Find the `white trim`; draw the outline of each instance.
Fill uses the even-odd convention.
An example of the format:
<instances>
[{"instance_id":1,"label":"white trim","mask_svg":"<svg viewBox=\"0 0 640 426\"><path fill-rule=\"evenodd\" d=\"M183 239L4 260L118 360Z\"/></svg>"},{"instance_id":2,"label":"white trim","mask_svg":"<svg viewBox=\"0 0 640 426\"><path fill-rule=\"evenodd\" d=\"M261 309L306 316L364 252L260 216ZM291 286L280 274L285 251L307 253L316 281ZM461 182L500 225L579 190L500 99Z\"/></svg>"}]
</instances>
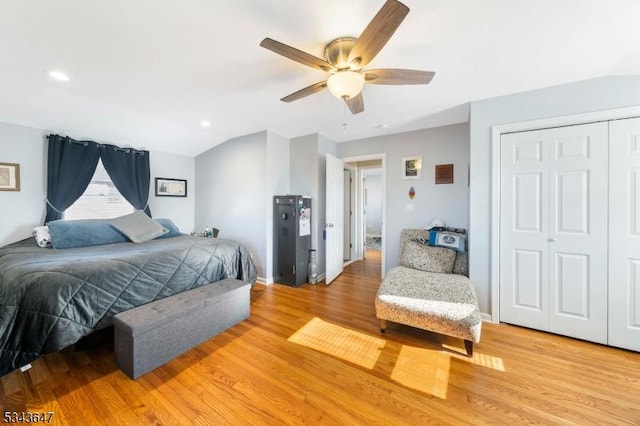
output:
<instances>
[{"instance_id":1,"label":"white trim","mask_svg":"<svg viewBox=\"0 0 640 426\"><path fill-rule=\"evenodd\" d=\"M493 323L492 317L490 314L481 312L480 315L483 322Z\"/></svg>"},{"instance_id":2,"label":"white trim","mask_svg":"<svg viewBox=\"0 0 640 426\"><path fill-rule=\"evenodd\" d=\"M273 278L267 279L263 277L257 277L256 279L256 283L259 284L266 285L270 285L274 283L274 282Z\"/></svg>"},{"instance_id":3,"label":"white trim","mask_svg":"<svg viewBox=\"0 0 640 426\"><path fill-rule=\"evenodd\" d=\"M374 153L376 154L371 154L340 158L346 163L374 160L381 160L382 178L382 198L383 202L382 209L382 241L383 243L381 247L381 276L383 279L386 274L386 251L385 246L387 241L386 234L386 220L387 208L386 185L386 153Z\"/></svg>"},{"instance_id":4,"label":"white trim","mask_svg":"<svg viewBox=\"0 0 640 426\"><path fill-rule=\"evenodd\" d=\"M499 289L500 265L500 185L500 145L501 134L547 128L558 127L604 121L616 120L640 116L640 106L629 107L563 116L521 122L504 124L492 126L492 160L491 171L492 175L491 202L491 268L490 273L492 322L499 323L500 293Z\"/></svg>"}]
</instances>

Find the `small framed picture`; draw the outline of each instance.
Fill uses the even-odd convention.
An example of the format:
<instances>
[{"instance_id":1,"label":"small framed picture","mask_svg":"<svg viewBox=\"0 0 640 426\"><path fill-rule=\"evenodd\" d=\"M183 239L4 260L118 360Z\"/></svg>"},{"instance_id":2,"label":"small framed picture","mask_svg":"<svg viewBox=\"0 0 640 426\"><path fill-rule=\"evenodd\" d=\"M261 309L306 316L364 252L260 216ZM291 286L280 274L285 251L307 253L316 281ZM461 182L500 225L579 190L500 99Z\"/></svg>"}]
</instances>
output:
<instances>
[{"instance_id":1,"label":"small framed picture","mask_svg":"<svg viewBox=\"0 0 640 426\"><path fill-rule=\"evenodd\" d=\"M412 179L417 180L421 179L422 161L422 156L414 156L410 157L402 157L402 179Z\"/></svg>"},{"instance_id":2,"label":"small framed picture","mask_svg":"<svg viewBox=\"0 0 640 426\"><path fill-rule=\"evenodd\" d=\"M4 163L0 162L0 191L20 191L20 165L16 163Z\"/></svg>"},{"instance_id":3,"label":"small framed picture","mask_svg":"<svg viewBox=\"0 0 640 426\"><path fill-rule=\"evenodd\" d=\"M435 165L435 184L450 184L454 183L454 164L443 164L441 165Z\"/></svg>"},{"instance_id":4,"label":"small framed picture","mask_svg":"<svg viewBox=\"0 0 640 426\"><path fill-rule=\"evenodd\" d=\"M155 196L180 197L187 197L187 180L182 179L164 178L157 177L155 180Z\"/></svg>"}]
</instances>

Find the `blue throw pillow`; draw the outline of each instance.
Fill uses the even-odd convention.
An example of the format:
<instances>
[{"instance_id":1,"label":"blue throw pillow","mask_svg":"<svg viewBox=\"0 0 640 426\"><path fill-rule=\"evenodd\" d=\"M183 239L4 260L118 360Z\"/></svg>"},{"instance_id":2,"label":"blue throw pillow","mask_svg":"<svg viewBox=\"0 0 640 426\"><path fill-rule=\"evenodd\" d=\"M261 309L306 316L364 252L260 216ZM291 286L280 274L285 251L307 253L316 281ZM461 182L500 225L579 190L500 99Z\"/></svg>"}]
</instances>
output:
<instances>
[{"instance_id":1,"label":"blue throw pillow","mask_svg":"<svg viewBox=\"0 0 640 426\"><path fill-rule=\"evenodd\" d=\"M459 252L466 252L466 234L451 232L436 230L430 230L429 245L432 246L436 246L449 248Z\"/></svg>"},{"instance_id":2,"label":"blue throw pillow","mask_svg":"<svg viewBox=\"0 0 640 426\"><path fill-rule=\"evenodd\" d=\"M61 249L99 245L116 243L129 242L128 238L114 227L105 219L87 219L83 220L62 220L52 221L47 223L51 237L51 244L54 249Z\"/></svg>"},{"instance_id":3,"label":"blue throw pillow","mask_svg":"<svg viewBox=\"0 0 640 426\"><path fill-rule=\"evenodd\" d=\"M170 231L158 237L155 239L159 239L180 236L182 234L178 228L170 219L166 218L159 218L154 220Z\"/></svg>"}]
</instances>

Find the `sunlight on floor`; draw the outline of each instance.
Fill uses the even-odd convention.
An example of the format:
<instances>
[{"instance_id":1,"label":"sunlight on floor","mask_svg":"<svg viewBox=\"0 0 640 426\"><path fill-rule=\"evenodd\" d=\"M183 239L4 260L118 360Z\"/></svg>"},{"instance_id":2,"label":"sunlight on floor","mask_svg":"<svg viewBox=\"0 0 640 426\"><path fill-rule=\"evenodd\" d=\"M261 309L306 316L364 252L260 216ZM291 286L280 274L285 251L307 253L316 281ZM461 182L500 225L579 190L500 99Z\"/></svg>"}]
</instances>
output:
<instances>
[{"instance_id":1,"label":"sunlight on floor","mask_svg":"<svg viewBox=\"0 0 640 426\"><path fill-rule=\"evenodd\" d=\"M476 350L472 358L460 353L460 348L443 344L444 351L401 345L395 364L391 373L391 379L407 387L442 399L446 399L449 382L450 367L452 358L461 361L503 372L505 372L504 361L500 358L481 353ZM289 342L301 345L369 369L373 369L377 362L386 343L384 339L378 338L328 322L316 317L308 322L288 338Z\"/></svg>"},{"instance_id":2,"label":"sunlight on floor","mask_svg":"<svg viewBox=\"0 0 640 426\"><path fill-rule=\"evenodd\" d=\"M470 362L470 363L481 366L493 369L498 371L505 372L505 368L504 364L503 359L474 351L473 357L471 359L465 355L459 354L449 354L449 356L454 357L462 361ZM443 344L443 348L448 349L455 352L459 352L461 350L455 347Z\"/></svg>"},{"instance_id":3,"label":"sunlight on floor","mask_svg":"<svg viewBox=\"0 0 640 426\"><path fill-rule=\"evenodd\" d=\"M391 375L391 379L396 381L405 386L446 400L449 377L450 361L450 355L442 352L403 345L398 356L397 360Z\"/></svg>"},{"instance_id":4,"label":"sunlight on floor","mask_svg":"<svg viewBox=\"0 0 640 426\"><path fill-rule=\"evenodd\" d=\"M380 355L382 349L385 345L386 341L372 336L326 322L316 317L311 320L292 335L287 341L302 345L369 369L373 369Z\"/></svg>"}]
</instances>

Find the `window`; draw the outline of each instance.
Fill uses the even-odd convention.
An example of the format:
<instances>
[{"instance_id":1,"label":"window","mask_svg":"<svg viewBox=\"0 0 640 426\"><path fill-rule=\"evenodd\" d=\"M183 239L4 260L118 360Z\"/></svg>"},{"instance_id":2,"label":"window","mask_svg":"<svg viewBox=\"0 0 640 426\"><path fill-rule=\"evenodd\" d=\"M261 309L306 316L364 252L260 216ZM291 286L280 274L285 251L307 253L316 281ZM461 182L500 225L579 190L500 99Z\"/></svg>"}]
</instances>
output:
<instances>
[{"instance_id":1,"label":"window","mask_svg":"<svg viewBox=\"0 0 640 426\"><path fill-rule=\"evenodd\" d=\"M72 220L77 219L87 219L112 218L132 213L134 212L134 208L118 191L104 167L100 159L92 179L82 196L71 206L64 213L64 219Z\"/></svg>"}]
</instances>

